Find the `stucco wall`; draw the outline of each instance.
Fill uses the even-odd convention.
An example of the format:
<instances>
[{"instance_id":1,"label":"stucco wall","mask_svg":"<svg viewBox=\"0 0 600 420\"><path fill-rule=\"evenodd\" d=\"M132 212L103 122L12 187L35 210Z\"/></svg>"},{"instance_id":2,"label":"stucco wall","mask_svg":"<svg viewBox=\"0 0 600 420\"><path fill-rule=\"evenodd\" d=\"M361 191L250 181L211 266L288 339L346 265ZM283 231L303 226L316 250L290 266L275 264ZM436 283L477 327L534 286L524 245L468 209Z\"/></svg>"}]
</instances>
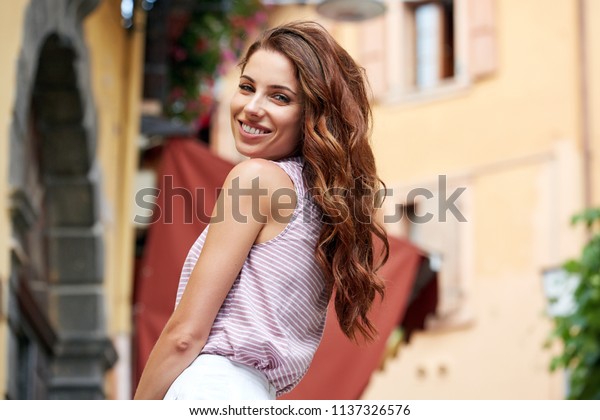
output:
<instances>
[{"instance_id":1,"label":"stucco wall","mask_svg":"<svg viewBox=\"0 0 600 420\"><path fill-rule=\"evenodd\" d=\"M113 331L130 330L129 319L133 249L133 183L137 162L137 137L139 130L141 94L143 37L143 26L128 32L121 27L119 0L104 0L85 22L85 33L90 52L91 79L98 116L98 155L102 173L104 198L103 209L103 223L106 230L106 283L113 311L109 328ZM143 25L143 17L138 17L138 25Z\"/></svg>"},{"instance_id":2,"label":"stucco wall","mask_svg":"<svg viewBox=\"0 0 600 420\"><path fill-rule=\"evenodd\" d=\"M592 194L592 205L600 206L600 24L600 3L592 0L586 0L586 28L588 63L588 80L590 128L591 156L590 164L591 168Z\"/></svg>"},{"instance_id":3,"label":"stucco wall","mask_svg":"<svg viewBox=\"0 0 600 420\"><path fill-rule=\"evenodd\" d=\"M458 329L431 330L418 334L382 372L375 375L365 397L376 398L546 399L564 397L562 373L550 374L548 369L551 352L542 347L552 325L545 316L546 302L542 282L542 270L555 267L578 253L583 240L582 231L569 227L569 217L583 207L583 174L581 144L577 10L577 2L566 0L554 2L551 9L541 0L522 2L497 0L496 16L499 46L498 69L493 75L449 96L429 102L376 107L374 141L379 166L385 180L392 185L421 182L436 174L445 174L468 189L472 198L469 208L468 233L462 239L464 247L472 256L463 273L467 305L471 321Z\"/></svg>"},{"instance_id":4,"label":"stucco wall","mask_svg":"<svg viewBox=\"0 0 600 420\"><path fill-rule=\"evenodd\" d=\"M120 18L120 0L104 0L85 22L85 32L90 51L91 80L98 114L98 153L103 182L103 213L102 220L105 231L105 282L108 311L108 331L119 353L119 359L111 374L109 382L109 398L131 398L130 372L131 318L133 280L134 236L133 213L134 181L138 160L138 149L137 145L140 123L140 111L143 68L144 31L145 15L138 10L134 29L127 31L122 28Z\"/></svg>"}]
</instances>

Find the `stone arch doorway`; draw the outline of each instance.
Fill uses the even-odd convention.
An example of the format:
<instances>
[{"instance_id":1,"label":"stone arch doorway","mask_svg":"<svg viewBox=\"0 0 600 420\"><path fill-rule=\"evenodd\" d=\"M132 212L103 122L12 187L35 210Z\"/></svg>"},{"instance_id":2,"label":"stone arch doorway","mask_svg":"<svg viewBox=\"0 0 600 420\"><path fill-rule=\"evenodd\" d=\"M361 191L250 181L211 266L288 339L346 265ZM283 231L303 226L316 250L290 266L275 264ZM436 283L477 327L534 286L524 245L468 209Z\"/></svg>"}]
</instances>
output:
<instances>
[{"instance_id":1,"label":"stone arch doorway","mask_svg":"<svg viewBox=\"0 0 600 420\"><path fill-rule=\"evenodd\" d=\"M94 8L98 0L56 0L49 1L32 1L26 16L13 124L11 128L10 161L11 205L13 240L9 294L9 370L8 399L104 399L104 372L114 363L116 356L112 345L106 334L103 283L103 231L100 219L99 173L96 166L95 133L96 118L88 78L87 50L83 42L81 23L86 14Z\"/></svg>"}]
</instances>

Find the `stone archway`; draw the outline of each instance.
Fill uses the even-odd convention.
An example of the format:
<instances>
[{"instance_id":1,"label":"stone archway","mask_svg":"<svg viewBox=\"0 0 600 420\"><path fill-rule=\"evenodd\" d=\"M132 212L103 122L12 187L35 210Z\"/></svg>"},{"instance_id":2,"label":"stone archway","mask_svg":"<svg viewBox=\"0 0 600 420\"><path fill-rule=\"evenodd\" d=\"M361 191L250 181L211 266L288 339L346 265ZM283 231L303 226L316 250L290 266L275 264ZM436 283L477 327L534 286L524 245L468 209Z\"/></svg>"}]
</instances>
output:
<instances>
[{"instance_id":1,"label":"stone archway","mask_svg":"<svg viewBox=\"0 0 600 420\"><path fill-rule=\"evenodd\" d=\"M99 212L101 196L99 190L100 179L96 164L96 118L89 81L89 69L81 22L100 0L33 0L28 8L24 29L24 42L19 62L15 111L10 140L10 164L11 208L15 245L12 257L10 289L10 345L9 398L90 399L104 398L104 372L115 362L116 354L106 333L103 282L103 233Z\"/></svg>"}]
</instances>

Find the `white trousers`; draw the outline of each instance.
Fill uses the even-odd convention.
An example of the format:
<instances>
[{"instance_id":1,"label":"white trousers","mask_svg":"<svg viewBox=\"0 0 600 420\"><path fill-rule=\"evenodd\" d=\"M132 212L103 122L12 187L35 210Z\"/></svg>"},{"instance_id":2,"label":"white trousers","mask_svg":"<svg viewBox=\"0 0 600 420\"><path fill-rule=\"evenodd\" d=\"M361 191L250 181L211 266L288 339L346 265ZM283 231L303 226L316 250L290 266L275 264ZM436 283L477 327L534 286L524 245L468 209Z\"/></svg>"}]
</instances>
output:
<instances>
[{"instance_id":1,"label":"white trousers","mask_svg":"<svg viewBox=\"0 0 600 420\"><path fill-rule=\"evenodd\" d=\"M164 398L166 400L274 400L276 396L276 390L267 379L265 375L258 370L230 360L225 357L211 354L201 354L176 379L168 390Z\"/></svg>"}]
</instances>

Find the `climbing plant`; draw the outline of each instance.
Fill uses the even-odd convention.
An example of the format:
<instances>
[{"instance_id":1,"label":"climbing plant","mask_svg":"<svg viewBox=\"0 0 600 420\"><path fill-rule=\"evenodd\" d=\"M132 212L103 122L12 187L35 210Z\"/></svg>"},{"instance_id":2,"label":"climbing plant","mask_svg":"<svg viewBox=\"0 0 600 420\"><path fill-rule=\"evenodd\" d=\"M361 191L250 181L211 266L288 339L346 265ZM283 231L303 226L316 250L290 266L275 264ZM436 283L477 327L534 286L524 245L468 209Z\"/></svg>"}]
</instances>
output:
<instances>
[{"instance_id":1,"label":"climbing plant","mask_svg":"<svg viewBox=\"0 0 600 420\"><path fill-rule=\"evenodd\" d=\"M211 3L220 7L197 7L188 18L181 21L172 30L172 40L169 57L169 69L170 93L167 100L166 111L169 116L189 123L207 117L213 106L216 80L227 71L230 66L236 62L246 45L246 41L253 38L266 23L266 14L260 0L231 0Z\"/></svg>"},{"instance_id":2,"label":"climbing plant","mask_svg":"<svg viewBox=\"0 0 600 420\"><path fill-rule=\"evenodd\" d=\"M568 261L562 266L568 274L576 276L578 280L573 296L574 305L569 313L554 317L554 328L549 342L561 342L561 352L551 360L550 370L554 371L559 368L564 368L568 374L568 399L600 399L600 208L593 208L576 215L572 220L573 224L584 224L590 232L590 238L583 248L579 258Z\"/></svg>"}]
</instances>

